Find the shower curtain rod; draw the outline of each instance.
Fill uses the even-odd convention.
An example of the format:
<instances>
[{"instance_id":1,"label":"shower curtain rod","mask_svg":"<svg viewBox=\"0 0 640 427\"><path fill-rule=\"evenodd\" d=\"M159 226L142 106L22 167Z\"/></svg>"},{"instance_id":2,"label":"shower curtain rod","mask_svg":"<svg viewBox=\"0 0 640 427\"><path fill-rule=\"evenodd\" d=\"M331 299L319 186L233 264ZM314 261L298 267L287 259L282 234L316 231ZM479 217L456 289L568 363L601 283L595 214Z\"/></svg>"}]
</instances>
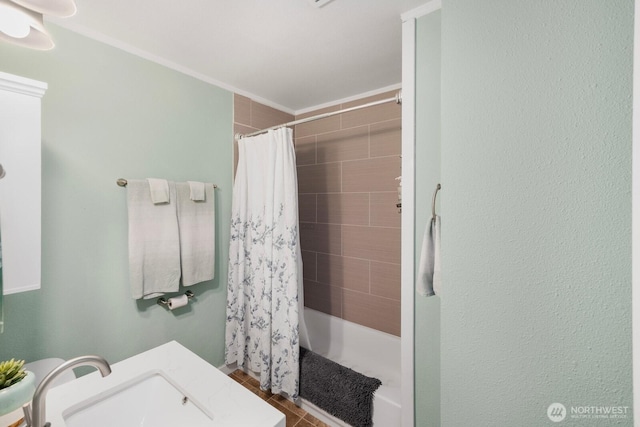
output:
<instances>
[{"instance_id":1,"label":"shower curtain rod","mask_svg":"<svg viewBox=\"0 0 640 427\"><path fill-rule=\"evenodd\" d=\"M310 117L289 122L264 129L247 134L236 133L235 137L236 141L242 138L254 136L277 128L292 126L329 117L336 115L353 111L365 108L379 105L390 102L395 102L398 104L402 104L402 94L400 90L395 96L396 97L375 101L365 104L344 109L337 111L329 112Z\"/></svg>"}]
</instances>

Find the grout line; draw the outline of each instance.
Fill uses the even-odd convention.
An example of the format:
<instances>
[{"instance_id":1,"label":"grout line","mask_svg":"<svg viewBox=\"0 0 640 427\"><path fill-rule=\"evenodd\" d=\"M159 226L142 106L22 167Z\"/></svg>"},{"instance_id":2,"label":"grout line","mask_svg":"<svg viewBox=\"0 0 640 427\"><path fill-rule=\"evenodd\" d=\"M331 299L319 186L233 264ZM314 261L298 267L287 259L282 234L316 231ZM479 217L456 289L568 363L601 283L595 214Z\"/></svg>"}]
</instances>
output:
<instances>
[{"instance_id":1,"label":"grout line","mask_svg":"<svg viewBox=\"0 0 640 427\"><path fill-rule=\"evenodd\" d=\"M334 256L351 259L372 262L386 264L399 266L401 265L400 263L396 263L385 261L380 261L372 259L367 258L363 258L351 256L342 255L324 252L301 249L306 252L311 252L317 254L323 255Z\"/></svg>"},{"instance_id":2,"label":"grout line","mask_svg":"<svg viewBox=\"0 0 640 427\"><path fill-rule=\"evenodd\" d=\"M397 190L395 189L394 190L390 190L368 191L355 191L333 192L309 192L305 193L299 192L298 195L310 195L314 194L319 195L324 194L328 195L343 194L347 195L356 194L379 194L392 193L397 194Z\"/></svg>"},{"instance_id":3,"label":"grout line","mask_svg":"<svg viewBox=\"0 0 640 427\"><path fill-rule=\"evenodd\" d=\"M372 278L371 268L372 264L371 260L368 260L368 282L368 292L371 296L372 295L371 282L372 282L371 278Z\"/></svg>"},{"instance_id":4,"label":"grout line","mask_svg":"<svg viewBox=\"0 0 640 427\"><path fill-rule=\"evenodd\" d=\"M368 158L352 159L339 160L335 161L318 163L313 164L297 165L295 166L300 167L313 166L340 163L350 162L365 161L377 159L396 158L400 157L401 154L397 153L399 154L394 154L381 156L377 156Z\"/></svg>"},{"instance_id":5,"label":"grout line","mask_svg":"<svg viewBox=\"0 0 640 427\"><path fill-rule=\"evenodd\" d=\"M395 302L400 302L400 300L398 299L391 298L382 296L375 294L368 293L346 288L341 287L342 290L345 291L351 292L363 295L371 296L382 299Z\"/></svg>"},{"instance_id":6,"label":"grout line","mask_svg":"<svg viewBox=\"0 0 640 427\"><path fill-rule=\"evenodd\" d=\"M359 127L374 125L386 123L388 122L401 120L401 117L394 117L382 120L364 123L354 125L346 128L342 127L342 115L343 114L339 115L340 119L340 124L339 128L310 134L298 137L303 138L314 136L325 135L331 133L338 132L343 130L347 130ZM320 120L325 120L324 118Z\"/></svg>"}]
</instances>

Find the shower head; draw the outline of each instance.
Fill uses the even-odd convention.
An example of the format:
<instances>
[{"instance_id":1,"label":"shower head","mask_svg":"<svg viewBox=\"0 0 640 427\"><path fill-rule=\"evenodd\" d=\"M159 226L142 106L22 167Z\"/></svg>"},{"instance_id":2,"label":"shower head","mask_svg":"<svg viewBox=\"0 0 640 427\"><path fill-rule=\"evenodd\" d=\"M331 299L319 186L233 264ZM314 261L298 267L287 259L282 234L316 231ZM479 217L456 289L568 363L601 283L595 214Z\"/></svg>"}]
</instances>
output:
<instances>
[{"instance_id":1,"label":"shower head","mask_svg":"<svg viewBox=\"0 0 640 427\"><path fill-rule=\"evenodd\" d=\"M3 177L7 174L6 173L2 165L0 163L0 179L5 178Z\"/></svg>"}]
</instances>

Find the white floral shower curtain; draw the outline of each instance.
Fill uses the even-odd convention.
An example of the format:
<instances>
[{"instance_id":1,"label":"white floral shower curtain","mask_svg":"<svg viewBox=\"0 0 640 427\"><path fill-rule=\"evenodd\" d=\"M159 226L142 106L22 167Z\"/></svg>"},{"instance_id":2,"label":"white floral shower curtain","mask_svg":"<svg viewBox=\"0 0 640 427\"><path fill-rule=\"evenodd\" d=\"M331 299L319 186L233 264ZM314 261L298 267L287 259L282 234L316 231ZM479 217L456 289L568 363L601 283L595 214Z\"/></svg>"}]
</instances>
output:
<instances>
[{"instance_id":1,"label":"white floral shower curtain","mask_svg":"<svg viewBox=\"0 0 640 427\"><path fill-rule=\"evenodd\" d=\"M298 398L299 384L299 317L302 298L302 264L298 228L297 175L291 128L281 128L253 137L238 140L239 160L233 192L227 306L225 362L229 364L236 363L240 367L260 373L261 388L276 393L285 393L294 398Z\"/></svg>"}]
</instances>

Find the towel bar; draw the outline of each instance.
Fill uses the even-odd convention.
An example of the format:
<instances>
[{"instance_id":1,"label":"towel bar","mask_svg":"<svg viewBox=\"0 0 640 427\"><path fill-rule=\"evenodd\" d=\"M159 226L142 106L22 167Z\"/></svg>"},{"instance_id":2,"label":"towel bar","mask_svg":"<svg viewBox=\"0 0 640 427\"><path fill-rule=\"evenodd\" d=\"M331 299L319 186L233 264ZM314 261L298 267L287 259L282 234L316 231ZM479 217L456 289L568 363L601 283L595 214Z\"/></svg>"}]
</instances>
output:
<instances>
[{"instance_id":1,"label":"towel bar","mask_svg":"<svg viewBox=\"0 0 640 427\"><path fill-rule=\"evenodd\" d=\"M127 186L128 182L127 180L123 178L118 178L116 182L118 186L125 187ZM215 184L213 184L213 188L217 188L219 187Z\"/></svg>"}]
</instances>

